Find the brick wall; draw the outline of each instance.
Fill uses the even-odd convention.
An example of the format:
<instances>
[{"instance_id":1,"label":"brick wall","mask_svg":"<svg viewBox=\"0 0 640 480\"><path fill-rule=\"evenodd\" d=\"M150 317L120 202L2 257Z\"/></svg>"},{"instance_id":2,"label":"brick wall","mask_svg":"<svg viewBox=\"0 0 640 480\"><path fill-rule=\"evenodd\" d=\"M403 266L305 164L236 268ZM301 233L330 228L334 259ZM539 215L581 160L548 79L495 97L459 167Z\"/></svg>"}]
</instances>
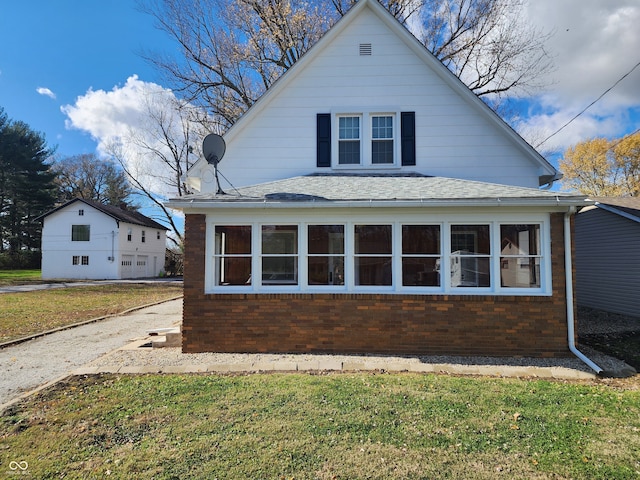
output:
<instances>
[{"instance_id":1,"label":"brick wall","mask_svg":"<svg viewBox=\"0 0 640 480\"><path fill-rule=\"evenodd\" d=\"M553 297L435 295L329 294L230 294L204 295L205 215L186 215L183 344L183 352L326 352L435 355L442 354L512 356L568 356L565 298L563 214L553 214L551 220Z\"/></svg>"}]
</instances>

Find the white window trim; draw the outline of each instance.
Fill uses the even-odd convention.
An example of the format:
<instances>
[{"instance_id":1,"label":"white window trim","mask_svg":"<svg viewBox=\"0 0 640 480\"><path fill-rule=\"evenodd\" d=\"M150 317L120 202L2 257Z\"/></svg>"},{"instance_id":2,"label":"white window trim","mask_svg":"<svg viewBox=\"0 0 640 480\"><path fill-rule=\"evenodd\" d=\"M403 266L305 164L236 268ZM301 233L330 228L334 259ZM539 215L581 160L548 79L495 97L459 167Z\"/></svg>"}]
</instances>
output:
<instances>
[{"instance_id":1,"label":"white window trim","mask_svg":"<svg viewBox=\"0 0 640 480\"><path fill-rule=\"evenodd\" d=\"M370 293L434 295L511 296L552 296L550 237L550 223L548 214L509 214L495 219L496 214L488 214L481 216L438 214L407 215L400 218L396 215L352 215L347 218L326 217L310 218L304 222L291 222L291 216L270 218L268 222L239 221L236 215L228 217L226 222L223 214L207 220L205 283L205 294L257 293ZM540 288L501 287L501 250L500 225L507 224L540 224ZM450 256L451 225L489 225L491 246L490 267L491 285L487 287L451 287ZM440 225L440 286L402 286L402 225ZM373 225L392 224L392 286L355 286L355 266L354 245L355 225ZM215 225L252 227L252 283L248 285L215 285L215 244ZM262 272L261 233L263 225L294 225L298 227L298 281L296 285L262 285ZM345 280L344 285L308 285L308 225L344 225L344 272Z\"/></svg>"},{"instance_id":2,"label":"white window trim","mask_svg":"<svg viewBox=\"0 0 640 480\"><path fill-rule=\"evenodd\" d=\"M393 169L399 169L401 165L400 118L400 110L395 107L380 107L378 108L356 109L351 110L333 109L331 112L331 131L336 133L332 135L331 155L332 161L332 169L339 170L353 170L374 169L378 170ZM360 117L360 164L339 164L339 117ZM372 163L372 116L389 116L393 117L393 163Z\"/></svg>"}]
</instances>

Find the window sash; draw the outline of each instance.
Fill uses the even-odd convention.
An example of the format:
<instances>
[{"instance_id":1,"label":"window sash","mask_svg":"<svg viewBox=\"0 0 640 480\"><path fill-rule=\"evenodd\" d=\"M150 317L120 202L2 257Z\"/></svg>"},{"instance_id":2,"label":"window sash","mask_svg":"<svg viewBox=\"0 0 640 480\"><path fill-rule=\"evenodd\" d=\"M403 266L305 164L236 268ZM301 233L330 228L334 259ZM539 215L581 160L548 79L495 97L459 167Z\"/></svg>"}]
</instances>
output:
<instances>
[{"instance_id":1,"label":"window sash","mask_svg":"<svg viewBox=\"0 0 640 480\"><path fill-rule=\"evenodd\" d=\"M214 244L214 282L216 286L242 286L251 285L252 277L252 228L250 225L234 226L226 226L220 225L215 227Z\"/></svg>"},{"instance_id":2,"label":"window sash","mask_svg":"<svg viewBox=\"0 0 640 480\"><path fill-rule=\"evenodd\" d=\"M338 143L338 163L341 165L357 165L361 163L361 120L359 116L340 116L338 119L339 128Z\"/></svg>"}]
</instances>

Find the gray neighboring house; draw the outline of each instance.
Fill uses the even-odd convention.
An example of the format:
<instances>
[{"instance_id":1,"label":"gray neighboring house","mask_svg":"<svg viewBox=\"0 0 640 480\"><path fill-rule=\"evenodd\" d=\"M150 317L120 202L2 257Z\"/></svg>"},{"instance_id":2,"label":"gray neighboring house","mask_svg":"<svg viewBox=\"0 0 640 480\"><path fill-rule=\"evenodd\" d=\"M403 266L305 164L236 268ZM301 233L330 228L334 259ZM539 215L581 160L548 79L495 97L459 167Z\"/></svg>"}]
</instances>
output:
<instances>
[{"instance_id":1,"label":"gray neighboring house","mask_svg":"<svg viewBox=\"0 0 640 480\"><path fill-rule=\"evenodd\" d=\"M620 314L640 317L640 198L634 197L623 198L593 198L597 204L582 208L575 218L575 256L577 305Z\"/></svg>"}]
</instances>

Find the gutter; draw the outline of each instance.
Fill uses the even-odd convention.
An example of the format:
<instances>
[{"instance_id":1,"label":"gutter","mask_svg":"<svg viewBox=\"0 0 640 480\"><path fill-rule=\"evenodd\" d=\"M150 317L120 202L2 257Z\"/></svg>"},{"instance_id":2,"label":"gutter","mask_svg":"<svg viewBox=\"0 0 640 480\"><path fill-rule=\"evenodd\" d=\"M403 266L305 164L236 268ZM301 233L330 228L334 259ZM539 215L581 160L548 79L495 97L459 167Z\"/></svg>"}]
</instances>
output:
<instances>
[{"instance_id":1,"label":"gutter","mask_svg":"<svg viewBox=\"0 0 640 480\"><path fill-rule=\"evenodd\" d=\"M525 197L476 198L462 199L431 199L401 200L397 199L389 200L329 200L307 201L270 201L263 199L230 199L219 201L212 199L171 200L164 203L167 207L181 210L221 208L226 209L270 209L335 208L342 208L427 207L497 207L573 207L585 205L584 198L579 198L556 196L544 198L536 197L529 198Z\"/></svg>"},{"instance_id":2,"label":"gutter","mask_svg":"<svg viewBox=\"0 0 640 480\"><path fill-rule=\"evenodd\" d=\"M573 289L572 262L570 219L571 215L575 212L575 207L570 207L564 216L565 277L566 295L567 322L568 332L568 345L571 352L599 375L604 371L601 368L576 348L575 341L575 334L574 323L575 319L574 312Z\"/></svg>"}]
</instances>

